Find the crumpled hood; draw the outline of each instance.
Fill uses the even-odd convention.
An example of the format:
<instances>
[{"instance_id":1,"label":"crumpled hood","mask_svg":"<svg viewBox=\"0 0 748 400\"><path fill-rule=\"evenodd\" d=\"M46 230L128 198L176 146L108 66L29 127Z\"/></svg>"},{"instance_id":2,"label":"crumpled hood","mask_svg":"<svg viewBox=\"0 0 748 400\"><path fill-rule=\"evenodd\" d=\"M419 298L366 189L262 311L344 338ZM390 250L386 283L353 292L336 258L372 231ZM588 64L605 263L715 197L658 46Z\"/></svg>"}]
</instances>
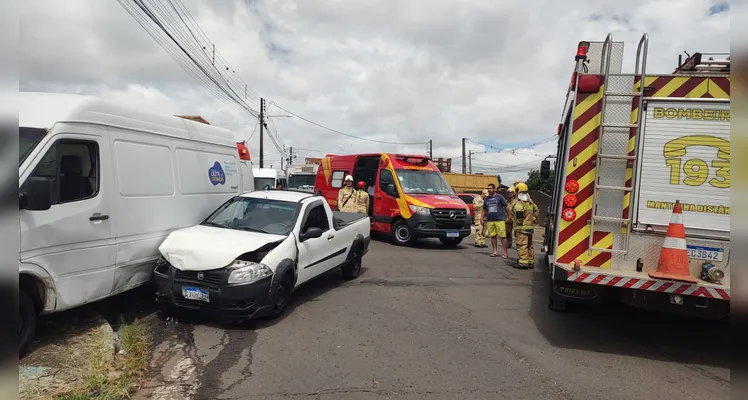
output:
<instances>
[{"instance_id":1,"label":"crumpled hood","mask_svg":"<svg viewBox=\"0 0 748 400\"><path fill-rule=\"evenodd\" d=\"M266 244L284 240L286 236L267 234L199 225L172 232L159 247L159 251L170 264L178 269L188 271L200 271L216 269L225 267L242 254L256 250Z\"/></svg>"}]
</instances>

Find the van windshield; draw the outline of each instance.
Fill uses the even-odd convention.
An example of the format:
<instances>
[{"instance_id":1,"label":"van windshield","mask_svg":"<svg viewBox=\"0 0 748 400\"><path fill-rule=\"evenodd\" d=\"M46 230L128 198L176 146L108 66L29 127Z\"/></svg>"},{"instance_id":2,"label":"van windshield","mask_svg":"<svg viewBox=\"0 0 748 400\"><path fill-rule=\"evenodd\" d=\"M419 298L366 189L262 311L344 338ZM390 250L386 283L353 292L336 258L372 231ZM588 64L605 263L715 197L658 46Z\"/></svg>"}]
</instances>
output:
<instances>
[{"instance_id":1,"label":"van windshield","mask_svg":"<svg viewBox=\"0 0 748 400\"><path fill-rule=\"evenodd\" d=\"M19 167L38 144L48 131L47 129L41 128L19 127Z\"/></svg>"},{"instance_id":2,"label":"van windshield","mask_svg":"<svg viewBox=\"0 0 748 400\"><path fill-rule=\"evenodd\" d=\"M255 190L274 189L276 186L276 179L274 178L261 178L255 177L254 180L254 184Z\"/></svg>"},{"instance_id":3,"label":"van windshield","mask_svg":"<svg viewBox=\"0 0 748 400\"><path fill-rule=\"evenodd\" d=\"M402 189L405 194L423 194L446 195L453 195L454 191L439 172L431 171L426 171L406 170L402 169L396 171Z\"/></svg>"},{"instance_id":4,"label":"van windshield","mask_svg":"<svg viewBox=\"0 0 748 400\"><path fill-rule=\"evenodd\" d=\"M200 225L279 235L287 235L293 227L300 204L296 202L292 202L246 197L237 196L220 207L204 221Z\"/></svg>"}]
</instances>

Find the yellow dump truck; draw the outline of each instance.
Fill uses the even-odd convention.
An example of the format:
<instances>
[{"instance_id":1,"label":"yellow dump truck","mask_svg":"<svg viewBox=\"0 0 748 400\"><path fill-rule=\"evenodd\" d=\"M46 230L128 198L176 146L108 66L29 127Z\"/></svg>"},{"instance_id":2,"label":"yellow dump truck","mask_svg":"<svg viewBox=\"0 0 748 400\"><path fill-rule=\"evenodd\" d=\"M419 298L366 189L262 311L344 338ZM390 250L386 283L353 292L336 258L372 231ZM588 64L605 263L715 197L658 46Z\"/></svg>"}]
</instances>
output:
<instances>
[{"instance_id":1,"label":"yellow dump truck","mask_svg":"<svg viewBox=\"0 0 748 400\"><path fill-rule=\"evenodd\" d=\"M499 182L496 175L471 174L451 173L442 173L447 182L456 192L465 193L477 193L486 188L491 182L499 188Z\"/></svg>"}]
</instances>

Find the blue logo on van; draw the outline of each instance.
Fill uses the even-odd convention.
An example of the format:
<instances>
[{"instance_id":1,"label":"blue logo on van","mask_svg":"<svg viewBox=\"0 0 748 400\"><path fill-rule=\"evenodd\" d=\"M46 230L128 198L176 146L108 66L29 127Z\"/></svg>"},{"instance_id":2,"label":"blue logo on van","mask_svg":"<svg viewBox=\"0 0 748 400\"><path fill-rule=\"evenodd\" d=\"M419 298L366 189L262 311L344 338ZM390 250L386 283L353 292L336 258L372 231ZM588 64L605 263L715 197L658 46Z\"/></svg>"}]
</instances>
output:
<instances>
[{"instance_id":1,"label":"blue logo on van","mask_svg":"<svg viewBox=\"0 0 748 400\"><path fill-rule=\"evenodd\" d=\"M209 177L210 181L214 186L220 184L222 185L226 183L226 177L221 165L217 160L209 170Z\"/></svg>"}]
</instances>

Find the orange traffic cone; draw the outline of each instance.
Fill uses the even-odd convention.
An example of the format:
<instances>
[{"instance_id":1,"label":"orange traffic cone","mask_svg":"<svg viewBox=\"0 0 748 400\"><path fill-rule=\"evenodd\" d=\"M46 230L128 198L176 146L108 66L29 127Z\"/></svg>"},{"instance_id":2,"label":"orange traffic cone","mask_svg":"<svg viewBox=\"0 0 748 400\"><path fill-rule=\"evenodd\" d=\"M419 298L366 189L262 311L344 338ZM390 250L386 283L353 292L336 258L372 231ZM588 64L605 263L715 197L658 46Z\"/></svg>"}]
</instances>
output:
<instances>
[{"instance_id":1,"label":"orange traffic cone","mask_svg":"<svg viewBox=\"0 0 748 400\"><path fill-rule=\"evenodd\" d=\"M653 278L676 280L694 283L699 281L691 276L690 272L685 234L685 230L683 222L682 208L680 202L676 200L664 243L662 247L657 270L649 272L649 276Z\"/></svg>"}]
</instances>

